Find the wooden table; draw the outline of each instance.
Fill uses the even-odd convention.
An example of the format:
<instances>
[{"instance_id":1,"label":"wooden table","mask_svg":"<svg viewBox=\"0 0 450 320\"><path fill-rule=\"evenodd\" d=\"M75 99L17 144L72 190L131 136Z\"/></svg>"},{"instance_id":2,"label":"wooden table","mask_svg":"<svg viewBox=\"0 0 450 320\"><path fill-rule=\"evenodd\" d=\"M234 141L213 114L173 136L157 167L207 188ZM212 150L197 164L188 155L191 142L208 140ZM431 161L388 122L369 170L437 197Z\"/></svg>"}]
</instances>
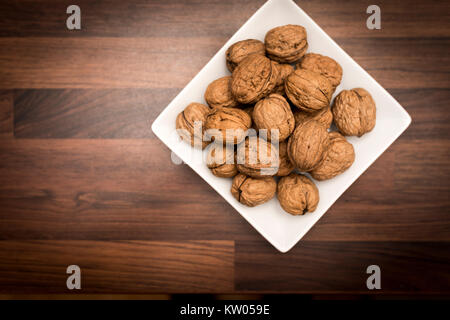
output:
<instances>
[{"instance_id":1,"label":"wooden table","mask_svg":"<svg viewBox=\"0 0 450 320\"><path fill-rule=\"evenodd\" d=\"M297 2L329 35L401 103L413 118L411 126L345 193L303 239L288 253L280 254L267 242L230 206L187 166L171 164L169 151L152 133L150 127L153 120L226 41L264 2L232 0L166 1L100 1L78 0L82 18L82 31L68 31L65 26L67 1L1 1L0 6L0 291L4 298L20 294L80 294L237 293L380 294L450 294L450 182L450 106L450 10L448 1L377 1L382 13L382 30L366 29L366 9L371 1L305 0ZM366 267L373 264L381 266L382 289L375 292L366 289ZM79 265L82 271L82 290L76 292L66 289L67 265Z\"/></svg>"}]
</instances>

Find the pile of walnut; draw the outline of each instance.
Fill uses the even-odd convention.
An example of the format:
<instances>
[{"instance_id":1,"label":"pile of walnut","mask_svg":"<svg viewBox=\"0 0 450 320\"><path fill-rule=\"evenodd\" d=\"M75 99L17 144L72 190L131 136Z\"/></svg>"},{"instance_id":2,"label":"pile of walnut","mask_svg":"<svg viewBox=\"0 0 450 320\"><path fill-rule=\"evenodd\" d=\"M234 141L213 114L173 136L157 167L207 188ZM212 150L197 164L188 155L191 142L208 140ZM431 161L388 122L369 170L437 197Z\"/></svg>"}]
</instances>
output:
<instances>
[{"instance_id":1,"label":"pile of walnut","mask_svg":"<svg viewBox=\"0 0 450 320\"><path fill-rule=\"evenodd\" d=\"M319 200L318 189L309 177L296 172L308 172L313 179L320 180L331 179L348 169L354 161L355 156L353 147L343 136L361 136L374 128L376 119L376 109L374 100L366 90L359 88L340 91L331 106L332 95L341 81L343 72L341 66L329 57L313 53L305 54L308 47L306 29L298 25L287 25L273 28L266 34L264 43L254 39L240 41L229 47L226 53L226 64L232 75L220 78L210 83L205 92L205 99L208 106L198 103L191 103L177 116L176 127L188 133L183 138L193 143L195 137L202 139L202 149L210 143L203 136L205 130L214 129L220 134L213 137L214 143L224 144L226 152L216 156L214 148L209 148L207 165L215 176L233 178L231 192L238 201L248 206L255 206L268 201L276 195L283 209L292 215L301 215L315 210ZM270 162L258 158L258 149L266 146L268 157L277 157L279 166L272 168ZM246 131L251 128L268 130L267 139L258 136L249 136ZM227 141L227 129L242 129L242 135L236 135ZM270 139L271 130L277 131L279 144L277 149ZM203 132L194 132L194 124L197 120L202 123ZM328 132L333 121L339 132ZM258 161L248 161L252 157Z\"/></svg>"}]
</instances>

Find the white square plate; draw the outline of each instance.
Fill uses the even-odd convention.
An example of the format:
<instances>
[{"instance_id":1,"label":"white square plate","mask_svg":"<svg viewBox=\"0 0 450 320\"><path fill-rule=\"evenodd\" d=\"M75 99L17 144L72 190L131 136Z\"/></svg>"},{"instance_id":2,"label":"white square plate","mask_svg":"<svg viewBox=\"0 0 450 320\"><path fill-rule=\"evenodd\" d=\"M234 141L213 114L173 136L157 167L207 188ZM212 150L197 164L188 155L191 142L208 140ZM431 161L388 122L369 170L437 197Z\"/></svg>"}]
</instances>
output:
<instances>
[{"instance_id":1,"label":"white square plate","mask_svg":"<svg viewBox=\"0 0 450 320\"><path fill-rule=\"evenodd\" d=\"M411 122L411 118L398 102L348 55L301 9L291 0L269 0L241 27L194 78L163 111L153 123L152 130L172 151L195 171L227 201L262 235L281 252L286 252L292 248L321 217L349 186L395 141ZM195 150L179 139L175 132L175 118L191 102L205 103L203 95L208 84L218 78L229 74L225 61L225 52L230 45L240 40L251 38L263 40L265 35L271 28L286 24L297 24L306 27L309 46L308 52L315 52L329 56L338 62L343 67L343 79L335 94L344 89L362 87L369 91L376 102L377 110L377 122L374 130L360 138L352 137L348 139L354 145L356 157L354 164L344 173L330 180L321 182L315 181L320 193L320 202L315 212L299 216L293 216L283 211L276 198L262 205L252 208L244 206L233 198L230 191L231 179L216 178L199 159L203 156L201 150Z\"/></svg>"}]
</instances>

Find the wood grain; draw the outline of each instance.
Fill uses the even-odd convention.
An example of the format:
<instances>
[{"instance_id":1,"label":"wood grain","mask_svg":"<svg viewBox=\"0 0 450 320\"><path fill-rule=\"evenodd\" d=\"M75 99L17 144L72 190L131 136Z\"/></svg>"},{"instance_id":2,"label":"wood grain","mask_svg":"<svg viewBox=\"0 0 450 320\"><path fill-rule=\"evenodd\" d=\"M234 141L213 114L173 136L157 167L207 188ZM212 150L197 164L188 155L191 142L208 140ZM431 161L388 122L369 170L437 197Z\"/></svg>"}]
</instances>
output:
<instances>
[{"instance_id":1,"label":"wood grain","mask_svg":"<svg viewBox=\"0 0 450 320\"><path fill-rule=\"evenodd\" d=\"M12 138L14 129L13 110L13 96L12 91L4 90L0 90L0 139L5 138Z\"/></svg>"},{"instance_id":2,"label":"wood grain","mask_svg":"<svg viewBox=\"0 0 450 320\"><path fill-rule=\"evenodd\" d=\"M34 139L18 139L2 142L0 157L0 202L3 209L0 214L0 235L2 239L181 239L256 239L260 236L217 194L198 176L186 166L178 166L170 163L170 152L155 139L136 140ZM323 240L427 240L431 241L450 240L450 221L446 218L450 207L448 198L449 180L449 140L404 140L400 139L364 174L356 181L307 235L306 239ZM427 174L423 176L423 167L429 168ZM417 148L421 150L420 155L415 154Z\"/></svg>"},{"instance_id":3,"label":"wood grain","mask_svg":"<svg viewBox=\"0 0 450 320\"><path fill-rule=\"evenodd\" d=\"M182 38L72 38L0 38L0 88L133 88L152 88L184 87L224 43L224 39L206 38L193 39L189 42ZM179 56L183 52L183 59Z\"/></svg>"},{"instance_id":4,"label":"wood grain","mask_svg":"<svg viewBox=\"0 0 450 320\"><path fill-rule=\"evenodd\" d=\"M201 178L185 165L179 166L171 163L169 151L157 140L42 140L32 139L6 142L0 146L0 167L1 227L0 236L4 239L182 239L228 239L241 234L245 237L251 229L228 204L223 201Z\"/></svg>"},{"instance_id":5,"label":"wood grain","mask_svg":"<svg viewBox=\"0 0 450 320\"><path fill-rule=\"evenodd\" d=\"M0 89L27 88L183 88L226 42L227 38L202 37L189 39L179 38L69 38L0 38ZM450 58L445 53L450 47L450 39L390 39L376 38L358 39L336 38L337 43L378 81L386 88L449 88ZM376 50L381 46L384 50Z\"/></svg>"},{"instance_id":6,"label":"wood grain","mask_svg":"<svg viewBox=\"0 0 450 320\"><path fill-rule=\"evenodd\" d=\"M164 108L178 93L178 89L117 89L103 90L81 89L52 89L44 90L16 90L14 101L14 134L16 138L101 138L105 139L112 138L155 138L151 130L151 125L154 120Z\"/></svg>"},{"instance_id":7,"label":"wood grain","mask_svg":"<svg viewBox=\"0 0 450 320\"><path fill-rule=\"evenodd\" d=\"M261 0L246 1L234 0L216 0L178 1L174 0L130 0L125 2L109 0L92 1L86 0L77 0L82 12L82 30L68 34L65 25L67 3L56 3L51 0L25 0L19 1L5 0L0 3L0 37L56 37L60 36L107 37L170 37L174 35L181 37L201 37L208 36L229 38L265 1ZM448 18L449 4L445 0L429 2L425 1L379 0L377 4L382 10L382 30L371 31L367 29L365 23L368 16L366 9L373 2L357 0L342 1L338 0L297 0L296 3L320 25L331 37L360 37L373 36L374 31L378 37L450 37L450 23Z\"/></svg>"},{"instance_id":8,"label":"wood grain","mask_svg":"<svg viewBox=\"0 0 450 320\"><path fill-rule=\"evenodd\" d=\"M416 242L412 243L384 242L325 242L303 241L293 249L293 254L285 255L273 251L270 247L259 242L251 242L243 241L236 244L236 291L295 292L315 292L319 293L334 292L362 292L367 293L366 281L369 276L366 272L367 267L371 265L378 265L381 270L381 289L377 293L407 293L411 292L434 293L448 293L450 289L450 275L448 271L450 243Z\"/></svg>"},{"instance_id":9,"label":"wood grain","mask_svg":"<svg viewBox=\"0 0 450 320\"><path fill-rule=\"evenodd\" d=\"M67 277L66 268L70 265L77 265L81 268L82 293L129 293L191 292L195 293L208 292L228 292L233 290L234 243L230 241L185 241L181 243L172 241L161 242L151 241L53 241L0 241L0 293L38 293L44 291L50 293L69 293L66 284Z\"/></svg>"},{"instance_id":10,"label":"wood grain","mask_svg":"<svg viewBox=\"0 0 450 320\"><path fill-rule=\"evenodd\" d=\"M14 137L20 138L153 138L154 136L150 129L151 124L159 114L178 93L179 89L110 89L106 90L86 89L28 89L28 90L14 90ZM437 138L437 139L450 138L450 116L446 106L450 104L450 89L389 89L390 93L395 97L410 114L414 122L402 137L410 139ZM12 102L8 101L4 108L11 108Z\"/></svg>"},{"instance_id":11,"label":"wood grain","mask_svg":"<svg viewBox=\"0 0 450 320\"><path fill-rule=\"evenodd\" d=\"M365 25L369 1L305 0L297 2L335 41L399 101L412 116L411 126L343 195L295 247L287 254L279 254L227 203L187 166L171 164L169 150L151 133L150 126L154 119L264 1L177 0L77 1L82 11L82 31L68 31L65 26L66 3L49 0L0 1L0 292L2 296L65 294L66 266L78 262L83 270L83 294L154 294L179 292L254 293L275 292L369 294L391 293L426 294L449 294L450 193L450 55L450 3L446 1L378 1L382 14L382 30L368 30ZM382 292L367 291L365 267L377 263L382 269Z\"/></svg>"}]
</instances>

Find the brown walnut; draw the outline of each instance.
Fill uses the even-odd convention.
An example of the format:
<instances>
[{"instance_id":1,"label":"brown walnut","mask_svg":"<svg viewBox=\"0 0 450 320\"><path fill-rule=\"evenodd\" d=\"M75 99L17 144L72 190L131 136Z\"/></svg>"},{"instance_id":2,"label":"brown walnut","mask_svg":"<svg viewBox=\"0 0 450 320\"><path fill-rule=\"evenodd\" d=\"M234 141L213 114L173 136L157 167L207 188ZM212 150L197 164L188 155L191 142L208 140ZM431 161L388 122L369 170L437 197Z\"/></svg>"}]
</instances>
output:
<instances>
[{"instance_id":1,"label":"brown walnut","mask_svg":"<svg viewBox=\"0 0 450 320\"><path fill-rule=\"evenodd\" d=\"M178 129L178 133L183 140L189 142L193 146L201 146L202 149L206 147L211 141L206 141L203 137L205 130L205 125L206 119L211 110L210 108L202 104L193 102L189 104L176 118L176 129ZM200 127L195 127L196 123L201 125L201 130L196 130L197 128L200 129Z\"/></svg>"},{"instance_id":2,"label":"brown walnut","mask_svg":"<svg viewBox=\"0 0 450 320\"><path fill-rule=\"evenodd\" d=\"M317 73L303 69L298 69L289 75L285 82L285 87L286 95L293 104L302 110L308 112L314 112L329 106L332 97L333 89L331 83L323 76Z\"/></svg>"},{"instance_id":3,"label":"brown walnut","mask_svg":"<svg viewBox=\"0 0 450 320\"><path fill-rule=\"evenodd\" d=\"M231 144L237 144L244 140L247 131L251 125L251 118L245 111L235 108L217 108L212 110L206 119L205 127L207 131L206 133L213 141Z\"/></svg>"},{"instance_id":4,"label":"brown walnut","mask_svg":"<svg viewBox=\"0 0 450 320\"><path fill-rule=\"evenodd\" d=\"M267 55L271 59L281 63L292 63L298 61L305 53L308 47L306 31L304 27L297 25L286 25L284 26L276 27L267 32L265 39L265 44Z\"/></svg>"},{"instance_id":5,"label":"brown walnut","mask_svg":"<svg viewBox=\"0 0 450 320\"><path fill-rule=\"evenodd\" d=\"M266 177L258 179L240 173L235 176L232 183L231 192L234 197L241 203L248 206L253 207L259 205L268 201L274 197L276 191L277 185L276 181L271 177Z\"/></svg>"},{"instance_id":6,"label":"brown walnut","mask_svg":"<svg viewBox=\"0 0 450 320\"><path fill-rule=\"evenodd\" d=\"M333 91L341 83L343 71L342 68L336 61L329 57L320 54L312 53L307 53L297 65L297 68L305 69L319 74L327 78L333 87Z\"/></svg>"},{"instance_id":7,"label":"brown walnut","mask_svg":"<svg viewBox=\"0 0 450 320\"><path fill-rule=\"evenodd\" d=\"M251 117L252 121L252 125L249 131L249 135L252 134L254 135L257 134L257 130L258 130L256 126L254 121L253 120L253 115L254 105L248 105L242 108L242 110L243 110Z\"/></svg>"},{"instance_id":8,"label":"brown walnut","mask_svg":"<svg viewBox=\"0 0 450 320\"><path fill-rule=\"evenodd\" d=\"M287 212L293 215L302 215L308 212L313 212L317 207L319 200L319 191L313 182L306 176L294 173L292 173L286 177L282 177L278 183L277 190L277 196L281 206Z\"/></svg>"},{"instance_id":9,"label":"brown walnut","mask_svg":"<svg viewBox=\"0 0 450 320\"><path fill-rule=\"evenodd\" d=\"M366 90L361 88L356 88L354 89L341 91L336 98L332 107L332 112L334 117L334 121L338 129L343 135L350 136L356 136L360 137L374 128L376 121L376 108L374 100Z\"/></svg>"},{"instance_id":10,"label":"brown walnut","mask_svg":"<svg viewBox=\"0 0 450 320\"><path fill-rule=\"evenodd\" d=\"M295 120L289 104L284 97L278 94L270 94L269 96L259 101L255 106L253 112L253 120L259 130L263 129L267 129L267 139L270 140L274 139L280 141L286 140L293 131L295 126Z\"/></svg>"},{"instance_id":11,"label":"brown walnut","mask_svg":"<svg viewBox=\"0 0 450 320\"><path fill-rule=\"evenodd\" d=\"M329 143L329 136L326 128L317 121L312 120L303 123L298 126L288 141L288 154L291 161L300 171L307 172L312 170L319 166L325 157Z\"/></svg>"},{"instance_id":12,"label":"brown walnut","mask_svg":"<svg viewBox=\"0 0 450 320\"><path fill-rule=\"evenodd\" d=\"M314 120L320 123L326 127L327 129L330 127L333 120L333 117L330 106L326 108L322 109L313 113L310 113L296 109L293 113L295 121L295 125L297 126L300 124L310 120Z\"/></svg>"},{"instance_id":13,"label":"brown walnut","mask_svg":"<svg viewBox=\"0 0 450 320\"><path fill-rule=\"evenodd\" d=\"M354 161L355 157L354 149L351 143L348 142L340 133L336 132L332 132L328 134L330 139L330 144L328 148L327 154L324 160L318 167L311 171L311 175L314 179L319 180L325 180L330 179L340 174L346 170L351 166Z\"/></svg>"},{"instance_id":14,"label":"brown walnut","mask_svg":"<svg viewBox=\"0 0 450 320\"><path fill-rule=\"evenodd\" d=\"M279 166L279 157L278 150L269 142L256 136L252 136L246 138L244 143L239 145L237 151L237 167L239 171L253 177L257 178L271 176L275 175L277 173Z\"/></svg>"},{"instance_id":15,"label":"brown walnut","mask_svg":"<svg viewBox=\"0 0 450 320\"><path fill-rule=\"evenodd\" d=\"M235 107L239 104L234 99L231 93L231 76L227 76L215 80L209 84L206 90L204 95L205 99L209 106L213 108L230 107Z\"/></svg>"},{"instance_id":16,"label":"brown walnut","mask_svg":"<svg viewBox=\"0 0 450 320\"><path fill-rule=\"evenodd\" d=\"M262 55L251 55L243 60L235 69L232 75L231 90L235 100L243 104L248 104L257 102L260 99L268 95L274 88L278 80L279 71L274 62Z\"/></svg>"},{"instance_id":17,"label":"brown walnut","mask_svg":"<svg viewBox=\"0 0 450 320\"><path fill-rule=\"evenodd\" d=\"M287 149L287 141L283 141L279 143L279 149L278 147L279 154L279 158L280 160L278 172L277 171L276 176L285 176L291 173L294 169L295 168L288 156Z\"/></svg>"},{"instance_id":18,"label":"brown walnut","mask_svg":"<svg viewBox=\"0 0 450 320\"><path fill-rule=\"evenodd\" d=\"M277 93L281 95L285 95L285 90L284 85L285 81L290 74L294 71L294 68L289 64L277 64L277 68L279 69L279 75L278 80L276 86L273 91L273 93Z\"/></svg>"},{"instance_id":19,"label":"brown walnut","mask_svg":"<svg viewBox=\"0 0 450 320\"><path fill-rule=\"evenodd\" d=\"M236 164L235 157L234 146L225 146L225 147L221 144L216 144L212 143L214 144L210 144L207 156L207 166L215 176L227 178L235 176L238 172Z\"/></svg>"},{"instance_id":20,"label":"brown walnut","mask_svg":"<svg viewBox=\"0 0 450 320\"><path fill-rule=\"evenodd\" d=\"M229 47L226 52L226 61L227 67L231 73L233 72L237 65L244 59L250 55L255 54L265 55L265 47L264 43L258 40L254 39L248 39L246 40L238 41Z\"/></svg>"}]
</instances>

